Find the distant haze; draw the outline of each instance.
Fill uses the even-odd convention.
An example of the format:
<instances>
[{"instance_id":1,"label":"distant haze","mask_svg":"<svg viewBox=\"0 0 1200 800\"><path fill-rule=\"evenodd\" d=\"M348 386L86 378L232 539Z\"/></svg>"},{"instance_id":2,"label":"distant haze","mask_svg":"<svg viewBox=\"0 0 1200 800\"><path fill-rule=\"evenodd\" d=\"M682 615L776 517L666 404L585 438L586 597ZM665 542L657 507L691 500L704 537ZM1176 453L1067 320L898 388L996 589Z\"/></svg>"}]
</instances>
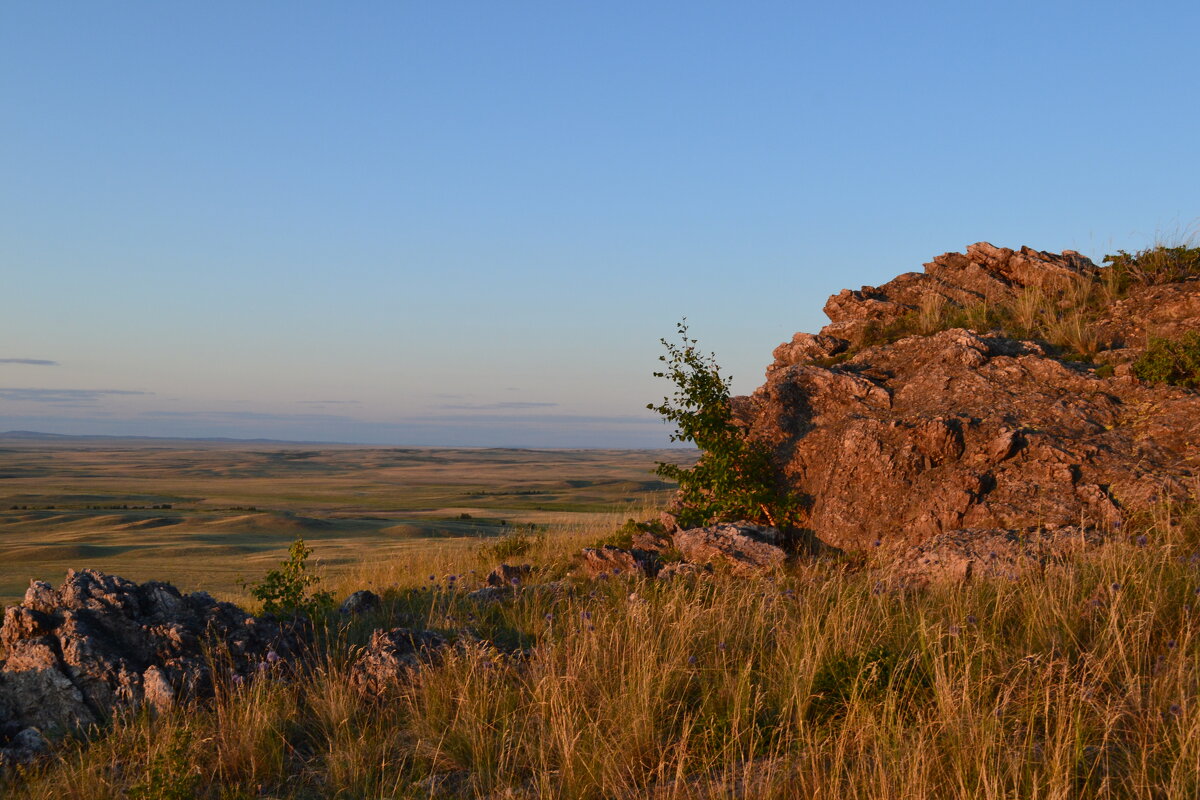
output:
<instances>
[{"instance_id":1,"label":"distant haze","mask_svg":"<svg viewBox=\"0 0 1200 800\"><path fill-rule=\"evenodd\" d=\"M774 347L798 330L819 329L824 298L842 288L878 283L976 241L1102 256L1188 235L1199 218L1195 47L1200 7L1191 2L962 4L646 3L60 3L7 3L0 26L0 276L6 301L0 319L0 428L79 434L232 437L428 445L611 447L663 447L670 431L645 409L672 388L650 376L680 317L746 393L759 384Z\"/></svg>"}]
</instances>

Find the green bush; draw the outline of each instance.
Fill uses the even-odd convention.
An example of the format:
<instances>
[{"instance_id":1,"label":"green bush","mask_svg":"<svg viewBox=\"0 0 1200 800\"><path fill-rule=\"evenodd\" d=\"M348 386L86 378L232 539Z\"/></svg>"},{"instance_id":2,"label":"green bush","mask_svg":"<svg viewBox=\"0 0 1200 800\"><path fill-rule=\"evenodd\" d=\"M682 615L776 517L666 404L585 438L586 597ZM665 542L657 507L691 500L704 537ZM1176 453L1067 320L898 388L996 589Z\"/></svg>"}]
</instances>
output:
<instances>
[{"instance_id":1,"label":"green bush","mask_svg":"<svg viewBox=\"0 0 1200 800\"><path fill-rule=\"evenodd\" d=\"M1200 332L1193 331L1185 334L1178 339L1171 339L1152 337L1145 351L1133 364L1134 374L1141 380L1153 383L1162 383L1194 389L1200 389Z\"/></svg>"},{"instance_id":2,"label":"green bush","mask_svg":"<svg viewBox=\"0 0 1200 800\"><path fill-rule=\"evenodd\" d=\"M653 375L670 380L675 386L674 394L659 404L646 406L677 427L670 440L692 442L701 450L700 458L691 469L659 461L656 473L678 483L679 523L684 528L740 519L765 522L780 527L795 526L803 509L800 496L781 486L767 448L748 436L748 429L734 421L729 380L722 375L713 355L703 356L696 347L697 340L689 338L685 320L676 325L682 341L678 344L660 340L668 352L658 358L668 365L666 370Z\"/></svg>"},{"instance_id":3,"label":"green bush","mask_svg":"<svg viewBox=\"0 0 1200 800\"><path fill-rule=\"evenodd\" d=\"M250 594L262 603L263 612L272 614L305 617L311 619L330 610L335 602L332 594L326 591L317 591L313 589L321 579L308 571L307 559L313 553L300 536L290 545L288 558L281 563L280 567L269 571L261 583L248 587Z\"/></svg>"}]
</instances>

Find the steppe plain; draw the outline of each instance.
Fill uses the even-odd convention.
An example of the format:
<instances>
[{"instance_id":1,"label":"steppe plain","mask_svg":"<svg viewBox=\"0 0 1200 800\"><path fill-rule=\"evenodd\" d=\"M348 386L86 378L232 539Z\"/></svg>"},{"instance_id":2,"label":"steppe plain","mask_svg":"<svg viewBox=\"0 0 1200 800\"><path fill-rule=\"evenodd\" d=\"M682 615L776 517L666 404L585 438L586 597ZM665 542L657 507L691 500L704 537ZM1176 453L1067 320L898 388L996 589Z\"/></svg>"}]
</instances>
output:
<instances>
[{"instance_id":1,"label":"steppe plain","mask_svg":"<svg viewBox=\"0 0 1200 800\"><path fill-rule=\"evenodd\" d=\"M384 565L402 568L407 555L419 553L426 565L432 549L454 555L515 531L594 530L664 503L670 487L652 474L656 460L695 458L690 451L451 449L155 440L0 437L0 604L19 600L32 578L58 584L68 568L95 568L136 580L166 580L187 591L203 589L221 598L245 599L244 582L256 580L285 556L289 544L299 535L313 548L315 565L327 581L377 583Z\"/></svg>"}]
</instances>

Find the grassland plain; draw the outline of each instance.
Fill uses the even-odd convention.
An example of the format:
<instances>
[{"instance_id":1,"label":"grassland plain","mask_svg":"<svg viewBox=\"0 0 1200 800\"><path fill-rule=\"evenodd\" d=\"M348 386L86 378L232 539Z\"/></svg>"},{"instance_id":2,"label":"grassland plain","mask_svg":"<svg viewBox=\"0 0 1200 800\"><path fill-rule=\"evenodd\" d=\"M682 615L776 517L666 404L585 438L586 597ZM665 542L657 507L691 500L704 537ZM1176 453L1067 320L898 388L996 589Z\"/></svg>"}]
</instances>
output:
<instances>
[{"instance_id":1,"label":"grassland plain","mask_svg":"<svg viewBox=\"0 0 1200 800\"><path fill-rule=\"evenodd\" d=\"M476 553L482 541L519 529L572 528L660 504L670 488L652 474L656 459L695 457L688 451L446 449L144 441L29 440L0 440L0 603L17 600L34 577L57 584L68 568L94 567L140 581L158 579L243 602L246 598L239 581L257 579L284 556L291 541L299 535L315 547L318 568L331 580L352 579L362 569L404 560L437 539L440 553Z\"/></svg>"}]
</instances>

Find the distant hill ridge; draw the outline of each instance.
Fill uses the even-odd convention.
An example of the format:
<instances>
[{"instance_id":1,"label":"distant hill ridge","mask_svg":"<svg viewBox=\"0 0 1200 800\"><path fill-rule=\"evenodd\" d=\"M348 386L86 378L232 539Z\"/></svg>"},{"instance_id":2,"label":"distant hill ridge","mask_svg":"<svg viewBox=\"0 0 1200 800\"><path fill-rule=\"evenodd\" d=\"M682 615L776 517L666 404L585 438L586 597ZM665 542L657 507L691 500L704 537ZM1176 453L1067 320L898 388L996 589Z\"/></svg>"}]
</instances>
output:
<instances>
[{"instance_id":1,"label":"distant hill ridge","mask_svg":"<svg viewBox=\"0 0 1200 800\"><path fill-rule=\"evenodd\" d=\"M57 441L68 442L72 440L91 441L110 441L133 440L148 442L160 441L167 442L237 443L256 444L334 445L347 445L355 443L329 441L283 440L264 438L200 437L175 437L132 435L92 435L60 434L32 431L14 430L0 433L0 441Z\"/></svg>"}]
</instances>

